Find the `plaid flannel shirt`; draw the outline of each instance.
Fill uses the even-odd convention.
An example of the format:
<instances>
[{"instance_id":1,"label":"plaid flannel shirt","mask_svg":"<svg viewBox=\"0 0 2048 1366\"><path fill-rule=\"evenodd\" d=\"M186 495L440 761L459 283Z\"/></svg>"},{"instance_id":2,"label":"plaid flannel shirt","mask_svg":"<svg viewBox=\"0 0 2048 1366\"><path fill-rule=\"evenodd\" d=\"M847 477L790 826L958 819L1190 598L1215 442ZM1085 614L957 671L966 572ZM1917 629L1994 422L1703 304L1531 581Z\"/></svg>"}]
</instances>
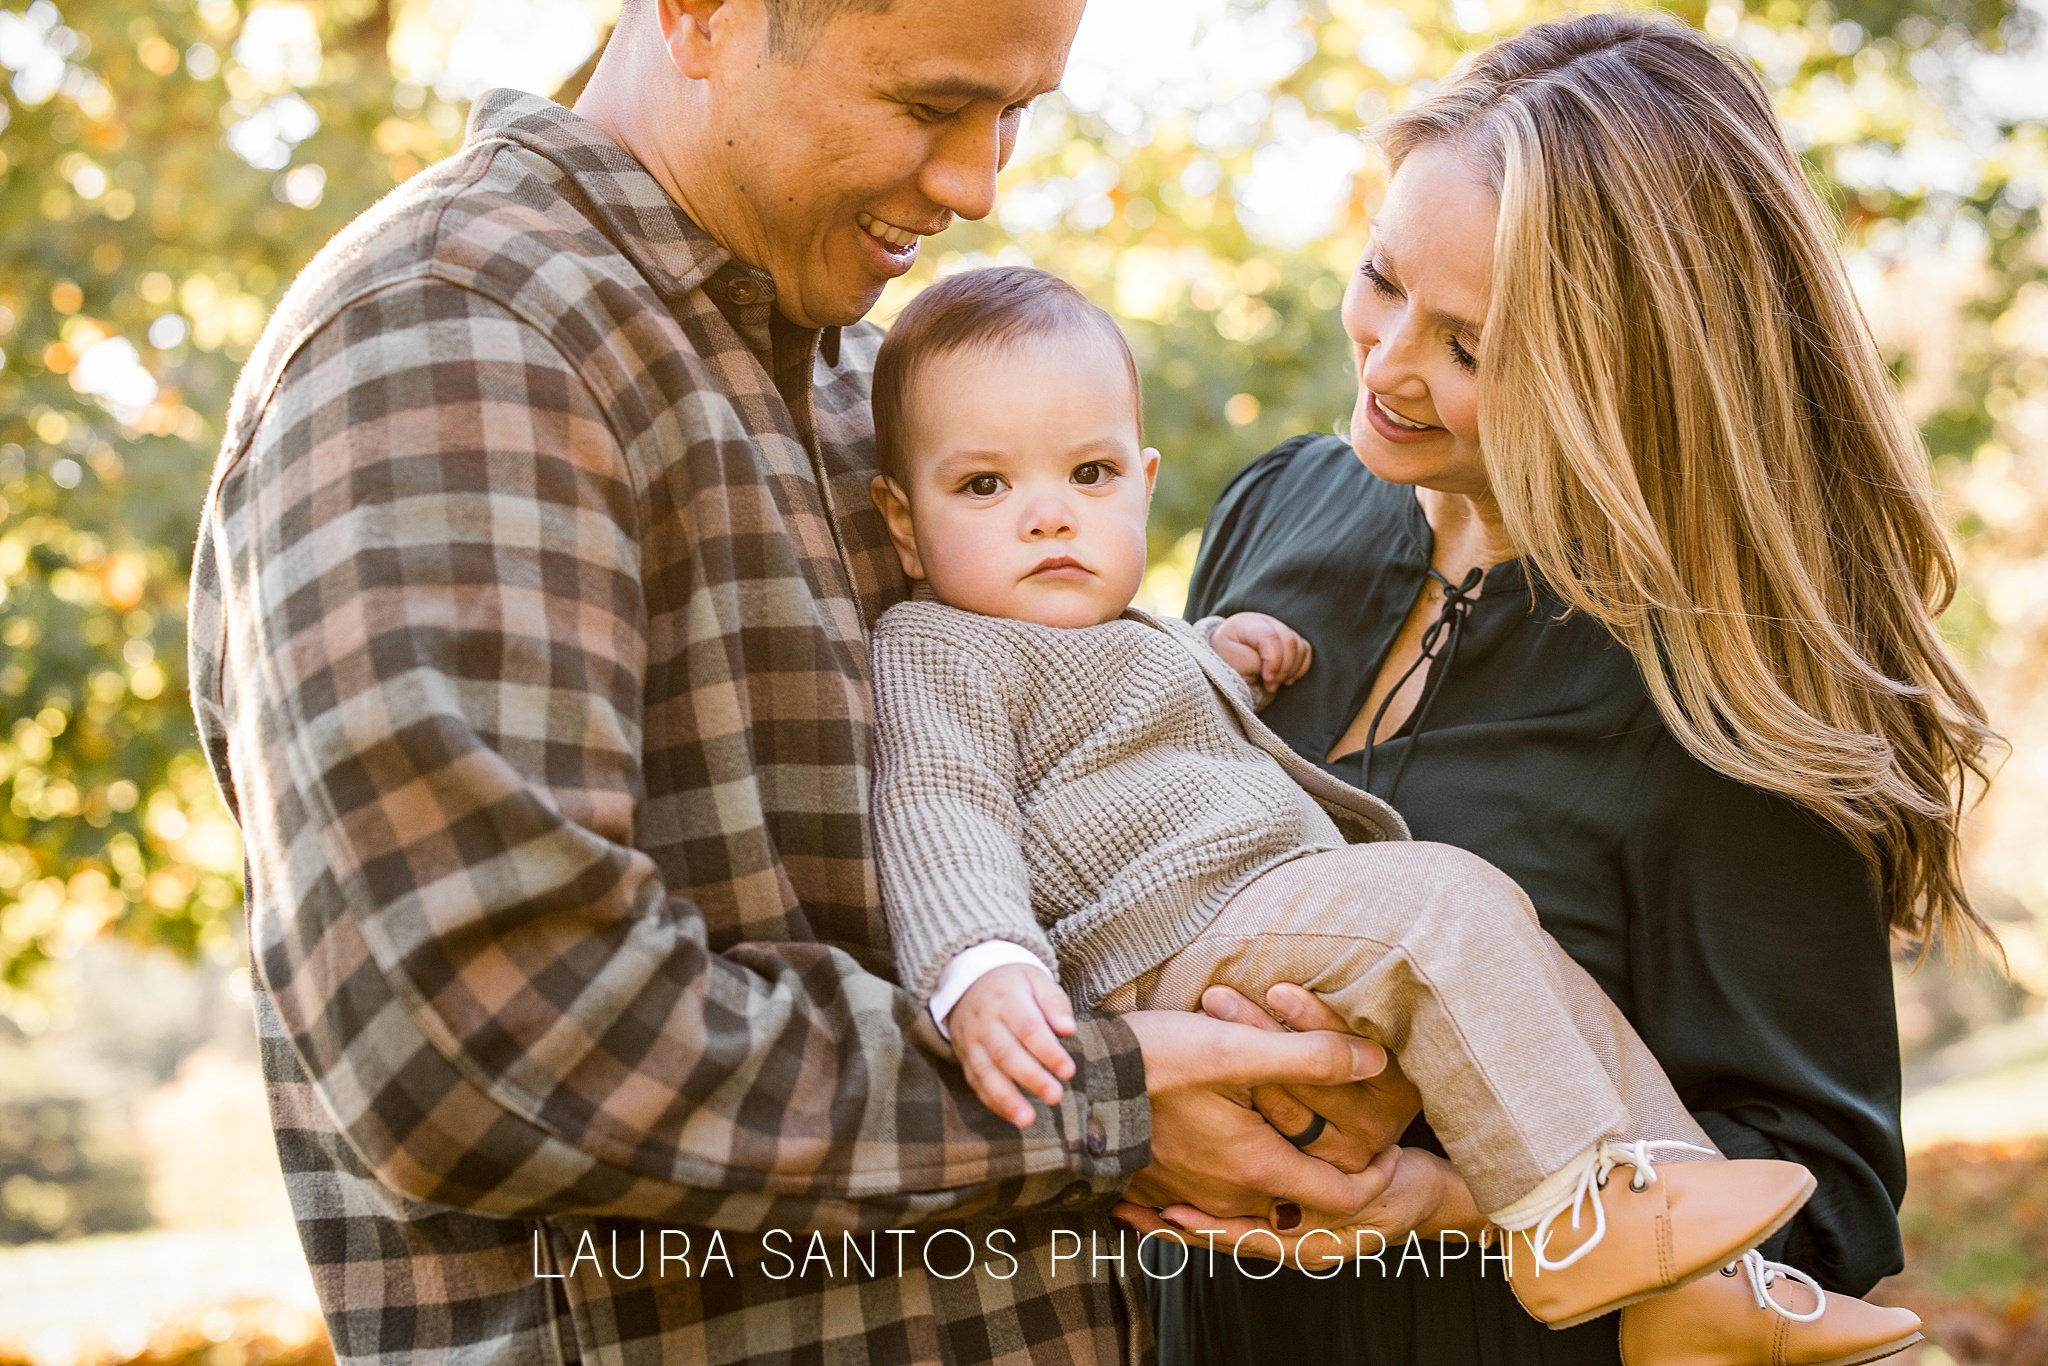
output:
<instances>
[{"instance_id":1,"label":"plaid flannel shirt","mask_svg":"<svg viewBox=\"0 0 2048 1366\"><path fill-rule=\"evenodd\" d=\"M1149 1118L1135 1038L1113 1018L1083 1020L1069 1095L1022 1134L976 1101L930 1022L893 982L867 822L871 726L866 628L904 587L866 488L874 466L867 399L876 330L807 332L776 314L769 277L730 258L597 128L543 99L497 91L478 102L464 150L401 187L328 247L294 284L241 377L200 531L190 620L194 706L212 768L244 833L258 1025L286 1182L338 1355L345 1362L1119 1362L1150 1352L1130 1280L1048 1257L1058 1229L1115 1237L1103 1210L1148 1154Z\"/></svg>"}]
</instances>

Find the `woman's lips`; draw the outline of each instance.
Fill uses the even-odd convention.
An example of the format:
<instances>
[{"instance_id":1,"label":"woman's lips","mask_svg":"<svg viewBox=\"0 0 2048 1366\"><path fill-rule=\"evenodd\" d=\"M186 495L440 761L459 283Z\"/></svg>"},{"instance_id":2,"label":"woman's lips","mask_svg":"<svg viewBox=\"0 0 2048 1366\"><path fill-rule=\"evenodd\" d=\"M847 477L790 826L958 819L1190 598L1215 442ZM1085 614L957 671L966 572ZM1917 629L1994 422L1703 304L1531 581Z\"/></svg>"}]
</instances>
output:
<instances>
[{"instance_id":1,"label":"woman's lips","mask_svg":"<svg viewBox=\"0 0 2048 1366\"><path fill-rule=\"evenodd\" d=\"M1383 406L1378 395L1369 390L1362 390L1360 403L1373 430L1385 440L1398 443L1409 443L1429 439L1445 431L1439 426L1409 425L1406 419L1399 418Z\"/></svg>"}]
</instances>

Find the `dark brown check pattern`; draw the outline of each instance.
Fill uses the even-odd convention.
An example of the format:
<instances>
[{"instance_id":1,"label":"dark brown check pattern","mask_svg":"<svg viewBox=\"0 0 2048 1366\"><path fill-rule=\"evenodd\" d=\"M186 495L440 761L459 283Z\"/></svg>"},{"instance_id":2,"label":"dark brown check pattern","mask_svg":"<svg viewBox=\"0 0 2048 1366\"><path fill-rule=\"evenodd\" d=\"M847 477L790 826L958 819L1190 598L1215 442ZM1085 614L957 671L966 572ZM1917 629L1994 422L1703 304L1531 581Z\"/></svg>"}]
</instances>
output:
<instances>
[{"instance_id":1,"label":"dark brown check pattern","mask_svg":"<svg viewBox=\"0 0 2048 1366\"><path fill-rule=\"evenodd\" d=\"M541 99L499 91L479 102L464 151L407 184L333 243L292 287L241 380L201 531L191 616L194 705L212 765L245 833L259 1026L287 1183L339 1355L345 1362L1109 1362L1150 1352L1128 1282L1047 1261L1057 1228L1114 1236L1102 1210L1148 1153L1149 1117L1134 1037L1114 1019L1085 1021L1069 1098L1022 1135L975 1101L929 1022L893 983L866 821L871 730L866 627L904 588L866 489L873 460L866 397L877 332L809 333L779 319L767 277L734 261L686 219L645 171L588 123ZM911 1227L936 1240L928 1273L914 1237L870 1275L839 1254L838 1230ZM766 1253L776 1230L832 1230L832 1258L791 1275ZM988 1269L963 1277L967 1234ZM717 1229L728 1258L698 1267Z\"/></svg>"}]
</instances>

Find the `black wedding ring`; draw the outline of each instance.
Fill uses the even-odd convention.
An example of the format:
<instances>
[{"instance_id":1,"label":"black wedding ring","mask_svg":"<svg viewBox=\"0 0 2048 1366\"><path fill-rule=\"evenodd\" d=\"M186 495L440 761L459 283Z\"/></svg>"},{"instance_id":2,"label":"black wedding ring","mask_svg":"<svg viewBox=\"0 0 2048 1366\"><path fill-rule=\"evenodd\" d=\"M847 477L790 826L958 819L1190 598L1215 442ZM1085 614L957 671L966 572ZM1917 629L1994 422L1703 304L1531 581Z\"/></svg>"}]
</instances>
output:
<instances>
[{"instance_id":1,"label":"black wedding ring","mask_svg":"<svg viewBox=\"0 0 2048 1366\"><path fill-rule=\"evenodd\" d=\"M1298 1149L1304 1149L1321 1136L1327 1125L1327 1119L1320 1113L1312 1113L1311 1120L1301 1132L1293 1135L1283 1135L1289 1143Z\"/></svg>"}]
</instances>

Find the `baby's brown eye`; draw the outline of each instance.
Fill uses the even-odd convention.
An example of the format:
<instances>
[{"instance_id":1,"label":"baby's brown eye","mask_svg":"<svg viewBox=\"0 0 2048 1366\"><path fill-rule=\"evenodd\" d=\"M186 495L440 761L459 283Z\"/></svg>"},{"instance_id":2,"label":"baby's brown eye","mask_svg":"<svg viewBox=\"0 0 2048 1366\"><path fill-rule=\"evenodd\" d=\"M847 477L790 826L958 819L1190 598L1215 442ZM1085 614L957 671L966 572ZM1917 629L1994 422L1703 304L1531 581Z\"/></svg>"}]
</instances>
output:
<instances>
[{"instance_id":1,"label":"baby's brown eye","mask_svg":"<svg viewBox=\"0 0 2048 1366\"><path fill-rule=\"evenodd\" d=\"M1084 485L1094 485L1105 481L1109 476L1109 468L1102 462L1087 462L1077 467L1072 476L1076 483Z\"/></svg>"},{"instance_id":2,"label":"baby's brown eye","mask_svg":"<svg viewBox=\"0 0 2048 1366\"><path fill-rule=\"evenodd\" d=\"M972 477L965 484L966 491L977 497L991 497L1001 490L1001 482L997 476L984 474Z\"/></svg>"}]
</instances>

